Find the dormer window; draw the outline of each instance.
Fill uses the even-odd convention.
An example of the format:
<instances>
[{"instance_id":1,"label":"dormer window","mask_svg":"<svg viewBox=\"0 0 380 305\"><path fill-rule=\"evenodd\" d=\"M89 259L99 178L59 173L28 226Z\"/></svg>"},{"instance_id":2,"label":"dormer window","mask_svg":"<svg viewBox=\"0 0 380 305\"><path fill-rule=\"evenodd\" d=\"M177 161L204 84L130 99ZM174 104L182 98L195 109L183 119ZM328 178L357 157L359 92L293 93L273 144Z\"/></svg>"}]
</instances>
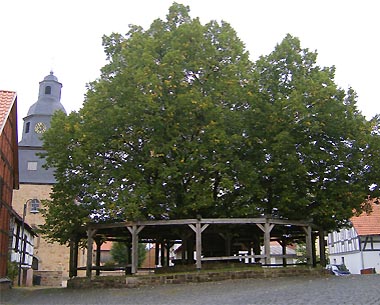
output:
<instances>
[{"instance_id":1,"label":"dormer window","mask_svg":"<svg viewBox=\"0 0 380 305\"><path fill-rule=\"evenodd\" d=\"M45 94L46 94L50 95L51 93L51 86L46 86L45 89Z\"/></svg>"}]
</instances>

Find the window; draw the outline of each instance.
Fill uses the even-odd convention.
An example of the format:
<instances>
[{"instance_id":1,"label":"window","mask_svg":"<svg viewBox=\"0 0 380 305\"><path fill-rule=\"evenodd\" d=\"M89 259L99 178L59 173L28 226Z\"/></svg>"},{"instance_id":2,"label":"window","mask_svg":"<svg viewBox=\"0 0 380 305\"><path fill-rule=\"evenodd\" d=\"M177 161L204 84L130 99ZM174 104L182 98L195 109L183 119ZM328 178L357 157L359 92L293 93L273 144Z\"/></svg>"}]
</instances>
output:
<instances>
[{"instance_id":1,"label":"window","mask_svg":"<svg viewBox=\"0 0 380 305\"><path fill-rule=\"evenodd\" d=\"M32 171L36 171L37 169L37 162L35 161L29 161L27 164L27 170Z\"/></svg>"},{"instance_id":2,"label":"window","mask_svg":"<svg viewBox=\"0 0 380 305\"><path fill-rule=\"evenodd\" d=\"M14 248L16 252L19 250L20 233L20 227L21 226L17 225L16 230L15 243Z\"/></svg>"},{"instance_id":3,"label":"window","mask_svg":"<svg viewBox=\"0 0 380 305\"><path fill-rule=\"evenodd\" d=\"M27 122L25 126L25 133L29 133L30 129L30 122Z\"/></svg>"},{"instance_id":4,"label":"window","mask_svg":"<svg viewBox=\"0 0 380 305\"><path fill-rule=\"evenodd\" d=\"M38 199L32 199L30 202L30 213L37 213L39 212L40 202Z\"/></svg>"},{"instance_id":5,"label":"window","mask_svg":"<svg viewBox=\"0 0 380 305\"><path fill-rule=\"evenodd\" d=\"M330 240L331 241L329 241L332 246L334 246L334 232L333 232L328 235Z\"/></svg>"},{"instance_id":6,"label":"window","mask_svg":"<svg viewBox=\"0 0 380 305\"><path fill-rule=\"evenodd\" d=\"M46 94L50 95L51 93L51 86L46 86L45 89L45 94Z\"/></svg>"},{"instance_id":7,"label":"window","mask_svg":"<svg viewBox=\"0 0 380 305\"><path fill-rule=\"evenodd\" d=\"M32 262L32 269L34 270L38 270L39 261L38 260L36 257L33 257Z\"/></svg>"},{"instance_id":8,"label":"window","mask_svg":"<svg viewBox=\"0 0 380 305\"><path fill-rule=\"evenodd\" d=\"M345 230L344 230L340 232L340 239L343 240L345 239Z\"/></svg>"}]
</instances>

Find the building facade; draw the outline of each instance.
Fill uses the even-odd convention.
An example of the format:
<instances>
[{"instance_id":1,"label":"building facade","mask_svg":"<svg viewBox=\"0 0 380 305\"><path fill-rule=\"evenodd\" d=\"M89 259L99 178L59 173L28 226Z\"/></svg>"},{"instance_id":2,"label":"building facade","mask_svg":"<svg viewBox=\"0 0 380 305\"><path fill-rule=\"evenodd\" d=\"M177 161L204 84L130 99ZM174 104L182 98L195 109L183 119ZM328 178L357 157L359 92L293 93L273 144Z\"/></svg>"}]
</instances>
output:
<instances>
[{"instance_id":1,"label":"building facade","mask_svg":"<svg viewBox=\"0 0 380 305\"><path fill-rule=\"evenodd\" d=\"M352 227L333 232L328 234L328 247L330 264L344 264L352 274L359 274L367 270L372 270L377 273L380 273L380 201L376 199L369 201L372 211L368 212L364 212L359 216L351 218Z\"/></svg>"},{"instance_id":2,"label":"building facade","mask_svg":"<svg viewBox=\"0 0 380 305\"><path fill-rule=\"evenodd\" d=\"M0 90L0 287L4 283L8 285L6 280L9 257L10 231L10 222L12 214L12 204L13 190L19 187L18 165L17 142L17 97L16 92Z\"/></svg>"},{"instance_id":3,"label":"building facade","mask_svg":"<svg viewBox=\"0 0 380 305\"><path fill-rule=\"evenodd\" d=\"M10 223L11 244L10 251L10 260L13 264L13 268L17 268L18 272L17 283L18 285L27 286L32 286L33 282L33 272L32 265L33 267L34 244L34 238L36 235L32 228L25 222L24 215L27 213L23 213L23 216L18 215L15 211L13 211ZM11 279L15 284L16 278Z\"/></svg>"},{"instance_id":4,"label":"building facade","mask_svg":"<svg viewBox=\"0 0 380 305\"><path fill-rule=\"evenodd\" d=\"M50 198L52 187L56 181L54 175L54 169L46 169L43 167L45 163L44 159L39 157L39 153L44 152L42 148L43 143L41 137L46 130L50 127L50 122L53 115L56 111L61 111L66 112L60 101L62 85L51 71L39 84L39 90L38 99L30 108L24 120L23 125L22 138L18 145L19 161L20 185L19 189L13 192L13 205L15 210L20 214L22 214L23 207L26 202L26 211L25 220L32 227L37 227L43 224L44 220L40 212L42 201ZM61 284L68 276L69 252L69 247L55 243L50 243L41 236L34 237L34 247L33 264L34 274L42 277L41 285L56 285ZM49 280L49 276L44 275L50 273L55 280Z\"/></svg>"}]
</instances>

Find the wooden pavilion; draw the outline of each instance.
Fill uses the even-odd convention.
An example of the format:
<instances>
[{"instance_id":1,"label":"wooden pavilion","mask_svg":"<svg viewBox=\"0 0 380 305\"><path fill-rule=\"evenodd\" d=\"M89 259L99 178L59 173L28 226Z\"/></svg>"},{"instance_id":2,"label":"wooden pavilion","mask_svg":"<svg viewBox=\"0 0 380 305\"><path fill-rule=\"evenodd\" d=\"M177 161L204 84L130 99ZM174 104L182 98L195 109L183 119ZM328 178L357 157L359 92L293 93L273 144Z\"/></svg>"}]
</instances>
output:
<instances>
[{"instance_id":1,"label":"wooden pavilion","mask_svg":"<svg viewBox=\"0 0 380 305\"><path fill-rule=\"evenodd\" d=\"M99 276L102 267L100 263L100 256L101 244L105 241L111 241L126 242L130 247L131 258L130 267L130 272L135 275L138 271L138 242L156 243L156 265L168 266L169 260L169 250L175 243L179 243L183 249L182 258L178 263L183 264L193 264L198 270L202 268L202 264L212 261L234 261L248 258L255 262L265 266L271 266L271 257L275 256L270 251L270 241L278 241L283 249L282 254L276 254L276 257L281 258L285 267L287 258L304 258L309 266L316 265L315 244L316 237L320 234L320 247L321 265L325 263L323 231L317 231L311 222L305 221L294 221L268 217L254 218L202 218L196 219L156 220L116 222L112 223L94 223L87 226L87 262L85 267L78 267L77 263L78 251L78 242L80 236L75 237L70 244L70 277L77 275L77 270L86 269L86 277L91 277L94 269ZM306 255L286 254L286 245L300 242L306 244ZM243 248L248 249L253 249L253 254L249 253L243 256L239 255L239 250ZM96 249L95 264L93 264L93 243L97 245ZM264 250L260 251L263 245Z\"/></svg>"}]
</instances>

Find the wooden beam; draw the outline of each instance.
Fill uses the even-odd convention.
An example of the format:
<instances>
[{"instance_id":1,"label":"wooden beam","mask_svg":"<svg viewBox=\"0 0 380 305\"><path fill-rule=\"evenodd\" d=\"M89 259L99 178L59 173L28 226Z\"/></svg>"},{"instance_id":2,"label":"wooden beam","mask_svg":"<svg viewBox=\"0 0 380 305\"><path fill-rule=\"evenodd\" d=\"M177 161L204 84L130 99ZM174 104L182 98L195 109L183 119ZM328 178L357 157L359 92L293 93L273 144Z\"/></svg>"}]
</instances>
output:
<instances>
[{"instance_id":1,"label":"wooden beam","mask_svg":"<svg viewBox=\"0 0 380 305\"><path fill-rule=\"evenodd\" d=\"M92 258L93 244L94 240L93 238L97 230L96 229L88 228L87 231L87 256L86 273L86 277L91 278L92 264Z\"/></svg>"},{"instance_id":2,"label":"wooden beam","mask_svg":"<svg viewBox=\"0 0 380 305\"><path fill-rule=\"evenodd\" d=\"M193 219L185 219L163 220L152 220L140 221L134 222L130 221L114 223L98 224L91 224L89 227L99 229L104 229L126 227L132 227L133 225L142 226L156 226L177 225L181 225L196 224L199 220L201 224L264 224L267 220L267 218L202 218L201 220ZM313 225L309 222L305 221L274 219L270 218L270 223L277 225L278 224L282 225L301 226L299 227Z\"/></svg>"},{"instance_id":3,"label":"wooden beam","mask_svg":"<svg viewBox=\"0 0 380 305\"><path fill-rule=\"evenodd\" d=\"M202 257L201 260L204 261L211 261L228 260L243 260L249 258L265 258L265 255L238 255L234 256L227 256L209 257Z\"/></svg>"}]
</instances>

